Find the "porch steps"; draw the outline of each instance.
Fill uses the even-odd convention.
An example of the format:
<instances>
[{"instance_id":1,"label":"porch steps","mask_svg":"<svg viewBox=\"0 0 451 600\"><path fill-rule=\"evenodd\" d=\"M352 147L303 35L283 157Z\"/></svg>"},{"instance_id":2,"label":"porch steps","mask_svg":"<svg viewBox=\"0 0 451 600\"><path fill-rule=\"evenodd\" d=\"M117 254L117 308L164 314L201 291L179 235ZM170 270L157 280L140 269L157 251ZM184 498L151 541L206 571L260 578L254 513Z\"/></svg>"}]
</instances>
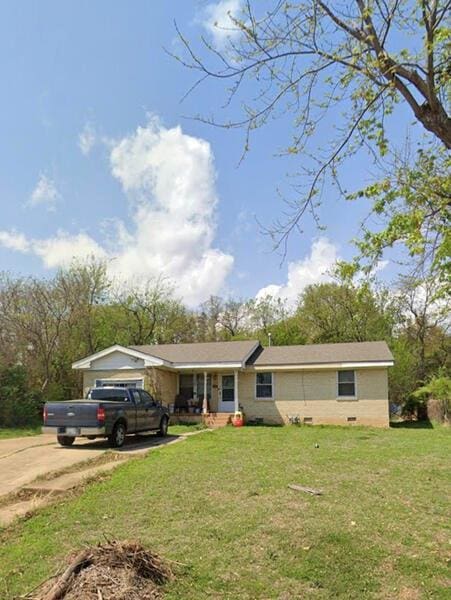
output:
<instances>
[{"instance_id":1,"label":"porch steps","mask_svg":"<svg viewBox=\"0 0 451 600\"><path fill-rule=\"evenodd\" d=\"M231 423L231 419L232 415L231 413L209 413L203 416L203 420L206 426L210 428L218 428L223 427Z\"/></svg>"}]
</instances>

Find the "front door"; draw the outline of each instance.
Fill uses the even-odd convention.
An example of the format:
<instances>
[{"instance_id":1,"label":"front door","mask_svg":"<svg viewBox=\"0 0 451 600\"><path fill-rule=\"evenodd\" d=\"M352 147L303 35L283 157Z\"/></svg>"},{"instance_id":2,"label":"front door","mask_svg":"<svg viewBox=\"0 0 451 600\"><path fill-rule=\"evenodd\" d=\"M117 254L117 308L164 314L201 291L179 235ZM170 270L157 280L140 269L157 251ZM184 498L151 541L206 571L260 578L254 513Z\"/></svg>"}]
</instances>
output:
<instances>
[{"instance_id":1,"label":"front door","mask_svg":"<svg viewBox=\"0 0 451 600\"><path fill-rule=\"evenodd\" d=\"M221 375L221 385L219 391L218 412L234 412L235 381L234 374L226 375Z\"/></svg>"}]
</instances>

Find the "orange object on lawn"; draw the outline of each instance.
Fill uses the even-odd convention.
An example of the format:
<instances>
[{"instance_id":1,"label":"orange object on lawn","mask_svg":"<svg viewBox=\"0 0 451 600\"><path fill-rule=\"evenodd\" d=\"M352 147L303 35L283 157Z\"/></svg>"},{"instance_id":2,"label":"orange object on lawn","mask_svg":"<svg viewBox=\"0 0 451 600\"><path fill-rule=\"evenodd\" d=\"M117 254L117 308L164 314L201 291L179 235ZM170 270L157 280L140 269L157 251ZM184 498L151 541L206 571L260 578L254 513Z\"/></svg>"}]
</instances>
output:
<instances>
[{"instance_id":1,"label":"orange object on lawn","mask_svg":"<svg viewBox=\"0 0 451 600\"><path fill-rule=\"evenodd\" d=\"M232 418L232 425L235 427L242 427L244 424L244 417L242 412L235 412L233 417Z\"/></svg>"}]
</instances>

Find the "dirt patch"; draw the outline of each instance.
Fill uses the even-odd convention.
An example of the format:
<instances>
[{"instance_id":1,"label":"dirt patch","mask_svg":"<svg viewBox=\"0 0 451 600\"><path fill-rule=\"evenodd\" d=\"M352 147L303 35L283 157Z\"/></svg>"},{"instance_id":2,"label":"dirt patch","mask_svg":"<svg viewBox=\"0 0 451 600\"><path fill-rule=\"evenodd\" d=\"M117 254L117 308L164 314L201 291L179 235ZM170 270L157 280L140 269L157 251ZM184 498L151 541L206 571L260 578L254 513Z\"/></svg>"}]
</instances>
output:
<instances>
[{"instance_id":1,"label":"dirt patch","mask_svg":"<svg viewBox=\"0 0 451 600\"><path fill-rule=\"evenodd\" d=\"M162 586L173 577L173 572L167 563L157 555L147 550L139 542L127 541L113 541L86 549L75 556L69 557L64 571L59 575L45 582L37 589L25 597L30 600L155 600L163 597Z\"/></svg>"},{"instance_id":2,"label":"dirt patch","mask_svg":"<svg viewBox=\"0 0 451 600\"><path fill-rule=\"evenodd\" d=\"M14 504L21 502L25 502L30 500L49 496L51 495L55 496L58 494L51 494L46 490L41 491L37 490L21 489L16 492L0 497L0 509L4 507L8 507Z\"/></svg>"},{"instance_id":3,"label":"dirt patch","mask_svg":"<svg viewBox=\"0 0 451 600\"><path fill-rule=\"evenodd\" d=\"M49 481L71 473L75 473L98 466L114 462L118 464L128 459L128 457L109 451L108 451L98 456L69 466L65 468L46 473L37 477L32 483L38 483L42 481Z\"/></svg>"},{"instance_id":4,"label":"dirt patch","mask_svg":"<svg viewBox=\"0 0 451 600\"><path fill-rule=\"evenodd\" d=\"M398 595L399 600L419 600L420 597L421 599L421 593L418 589L404 586L399 592L399 597Z\"/></svg>"}]
</instances>

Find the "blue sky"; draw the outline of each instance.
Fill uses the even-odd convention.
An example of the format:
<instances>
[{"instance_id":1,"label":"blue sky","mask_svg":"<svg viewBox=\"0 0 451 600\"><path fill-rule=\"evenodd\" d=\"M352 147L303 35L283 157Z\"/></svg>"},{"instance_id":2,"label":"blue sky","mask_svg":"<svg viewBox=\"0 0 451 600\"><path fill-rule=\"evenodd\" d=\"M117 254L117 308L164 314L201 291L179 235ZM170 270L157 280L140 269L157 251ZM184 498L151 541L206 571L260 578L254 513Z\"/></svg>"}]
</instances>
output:
<instances>
[{"instance_id":1,"label":"blue sky","mask_svg":"<svg viewBox=\"0 0 451 600\"><path fill-rule=\"evenodd\" d=\"M309 283L320 281L336 257L351 258L353 249L349 242L357 233L368 208L363 202L344 205L331 189L321 216L327 229L321 233L307 220L302 234L292 237L284 263L259 230L254 217L268 225L283 208L275 190L286 183L287 161L274 155L288 138L291 123L286 119L257 132L246 160L238 167L244 137L241 132L215 129L186 117L221 105L220 88L212 86L200 89L181 104L180 99L193 82L193 76L162 50L175 44L174 18L189 38L209 35L208 18L217 3L176 0L169 2L96 0L20 2L6 0L0 4L0 64L4 89L0 99L0 269L17 274L49 275L75 257L92 254L110 261L112 274L135 280L164 274L175 281L177 293L191 306L205 299L210 293L252 298L263 289L292 297ZM348 178L354 182L365 182L372 165L363 158L355 162Z\"/></svg>"}]
</instances>

